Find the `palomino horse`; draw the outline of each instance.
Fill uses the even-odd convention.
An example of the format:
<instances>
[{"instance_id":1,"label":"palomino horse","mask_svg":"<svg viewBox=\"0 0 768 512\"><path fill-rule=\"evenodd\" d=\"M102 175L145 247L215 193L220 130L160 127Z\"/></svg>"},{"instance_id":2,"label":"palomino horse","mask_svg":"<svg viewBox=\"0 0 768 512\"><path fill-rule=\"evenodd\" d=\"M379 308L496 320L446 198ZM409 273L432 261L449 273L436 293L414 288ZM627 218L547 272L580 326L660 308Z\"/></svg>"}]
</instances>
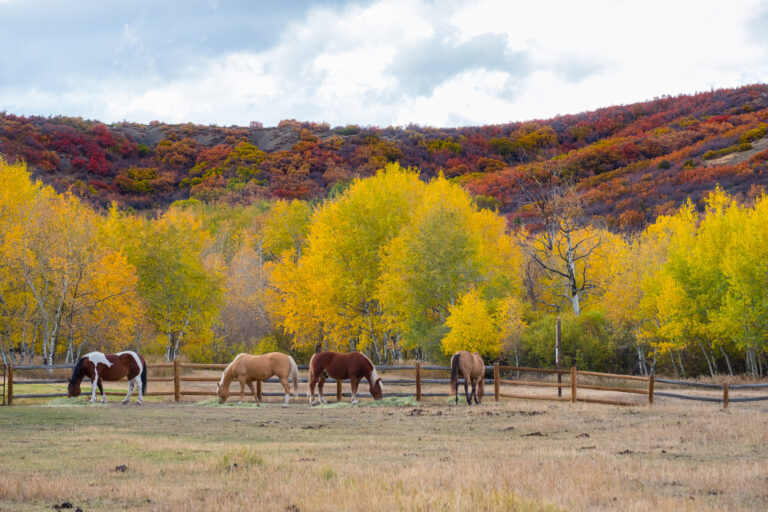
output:
<instances>
[{"instance_id":1,"label":"palomino horse","mask_svg":"<svg viewBox=\"0 0 768 512\"><path fill-rule=\"evenodd\" d=\"M143 357L132 351L126 351L115 354L106 354L96 351L82 356L76 363L68 385L68 398L80 396L81 391L80 387L82 379L86 377L90 377L92 386L90 402L95 402L97 386L102 395L102 403L107 402L101 381L117 381L127 376L129 383L128 393L122 403L125 404L129 402L135 384L138 389L138 395L137 404L142 404L147 382L147 373L146 364Z\"/></svg>"},{"instance_id":2,"label":"palomino horse","mask_svg":"<svg viewBox=\"0 0 768 512\"><path fill-rule=\"evenodd\" d=\"M274 376L278 377L285 390L285 397L284 406L288 406L290 390L289 379L293 380L294 388L294 394L298 396L298 368L292 356L276 352L260 355L254 355L239 353L224 371L218 385L218 395L221 403L225 403L229 396L229 385L236 378L240 384L240 404L243 400L244 388L246 383L252 392L257 404L260 402L253 385L253 381L263 381Z\"/></svg>"},{"instance_id":3,"label":"palomino horse","mask_svg":"<svg viewBox=\"0 0 768 512\"><path fill-rule=\"evenodd\" d=\"M459 351L454 354L451 359L451 393L456 396L456 403L458 403L458 375L460 372L464 380L464 387L467 403L471 405L472 396L478 405L482 400L484 389L484 379L485 367L481 356L477 353L472 353L465 351ZM468 391L468 382L471 381L472 388L471 395Z\"/></svg>"},{"instance_id":4,"label":"palomino horse","mask_svg":"<svg viewBox=\"0 0 768 512\"><path fill-rule=\"evenodd\" d=\"M311 359L309 365L308 396L311 404L316 405L314 397L314 390L316 383L318 387L320 402L327 403L323 395L323 385L328 377L338 380L349 379L351 384L352 398L352 404L357 404L357 390L360 382L364 377L368 380L371 396L377 400L381 399L383 394L383 386L374 366L370 359L360 352L340 353L326 351L314 354Z\"/></svg>"}]
</instances>

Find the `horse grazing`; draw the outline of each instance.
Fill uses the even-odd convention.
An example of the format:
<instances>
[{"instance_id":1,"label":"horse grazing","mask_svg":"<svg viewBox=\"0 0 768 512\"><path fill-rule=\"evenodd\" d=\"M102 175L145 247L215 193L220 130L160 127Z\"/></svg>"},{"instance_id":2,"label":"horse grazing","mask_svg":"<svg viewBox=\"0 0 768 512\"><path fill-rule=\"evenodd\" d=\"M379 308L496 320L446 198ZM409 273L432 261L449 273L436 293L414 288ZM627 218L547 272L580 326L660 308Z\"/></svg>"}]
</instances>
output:
<instances>
[{"instance_id":1,"label":"horse grazing","mask_svg":"<svg viewBox=\"0 0 768 512\"><path fill-rule=\"evenodd\" d=\"M125 404L129 402L135 384L138 389L137 405L142 404L147 382L147 368L143 357L132 351L125 351L114 354L105 354L101 352L95 351L84 355L76 363L68 385L68 398L80 396L81 391L80 387L83 377L91 378L91 403L96 401L96 386L102 394L102 403L106 403L106 399L101 381L117 381L126 376L129 382L128 392L122 403Z\"/></svg>"},{"instance_id":2,"label":"horse grazing","mask_svg":"<svg viewBox=\"0 0 768 512\"><path fill-rule=\"evenodd\" d=\"M229 396L229 385L236 378L240 384L240 404L243 400L244 388L246 383L252 392L257 404L259 404L259 399L253 385L253 381L263 381L274 376L278 377L285 390L285 397L284 406L288 406L290 391L289 379L294 381L294 394L298 396L298 368L292 356L276 352L266 354L260 355L253 355L242 353L238 354L232 362L225 369L219 382L217 391L220 403L225 403Z\"/></svg>"},{"instance_id":3,"label":"horse grazing","mask_svg":"<svg viewBox=\"0 0 768 512\"><path fill-rule=\"evenodd\" d=\"M383 387L381 379L378 375L374 366L368 357L359 352L341 353L327 351L314 354L309 363L308 396L311 404L316 405L314 394L315 385L318 385L320 402L327 403L323 395L323 385L328 377L338 380L349 379L351 384L352 398L352 404L357 404L357 390L360 382L364 377L368 380L371 396L377 400L381 399L383 394Z\"/></svg>"},{"instance_id":4,"label":"horse grazing","mask_svg":"<svg viewBox=\"0 0 768 512\"><path fill-rule=\"evenodd\" d=\"M465 351L459 351L454 354L451 359L451 378L450 385L451 393L455 395L456 399L456 403L458 403L458 375L460 372L464 380L464 387L467 403L471 405L473 396L476 404L479 404L482 400L484 389L484 379L485 367L481 356L477 353L472 353ZM468 391L468 382L471 381L472 388L471 395Z\"/></svg>"}]
</instances>

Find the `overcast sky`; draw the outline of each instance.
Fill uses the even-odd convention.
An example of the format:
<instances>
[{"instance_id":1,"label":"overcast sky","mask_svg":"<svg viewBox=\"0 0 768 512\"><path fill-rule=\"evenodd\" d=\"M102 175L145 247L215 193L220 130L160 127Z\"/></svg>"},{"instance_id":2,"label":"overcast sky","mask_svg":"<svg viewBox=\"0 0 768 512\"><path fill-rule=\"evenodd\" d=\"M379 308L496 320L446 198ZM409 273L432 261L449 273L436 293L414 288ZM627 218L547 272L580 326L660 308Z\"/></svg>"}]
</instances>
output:
<instances>
[{"instance_id":1,"label":"overcast sky","mask_svg":"<svg viewBox=\"0 0 768 512\"><path fill-rule=\"evenodd\" d=\"M461 0L282 1L170 0L0 0L0 111L28 115L66 115L111 122L125 120L145 123L151 120L244 126L255 119L270 127L287 118L332 124L453 126L489 124L548 117L653 98L768 81L768 0L559 1Z\"/></svg>"}]
</instances>

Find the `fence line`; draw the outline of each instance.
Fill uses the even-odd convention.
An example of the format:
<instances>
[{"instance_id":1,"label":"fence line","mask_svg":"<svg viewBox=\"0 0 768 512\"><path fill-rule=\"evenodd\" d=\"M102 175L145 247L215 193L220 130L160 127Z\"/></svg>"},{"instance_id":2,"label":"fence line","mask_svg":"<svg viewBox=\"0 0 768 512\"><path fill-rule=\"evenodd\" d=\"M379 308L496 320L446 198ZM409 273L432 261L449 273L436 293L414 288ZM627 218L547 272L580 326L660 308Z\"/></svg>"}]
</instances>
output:
<instances>
[{"instance_id":1,"label":"fence line","mask_svg":"<svg viewBox=\"0 0 768 512\"><path fill-rule=\"evenodd\" d=\"M498 402L501 398L564 401L622 405L640 405L635 401L611 400L578 395L578 389L647 396L648 405L652 405L655 396L720 403L726 408L730 402L746 402L768 400L768 396L740 397L729 397L730 390L768 388L768 383L725 385L681 381L662 378L625 375L579 370L573 366L570 370L511 366L495 364L484 367L493 373L493 378L484 380L485 384L493 385L493 399ZM144 396L172 396L175 402L181 401L181 396L217 396L217 391L183 388L183 383L200 383L219 382L219 377L181 375L184 369L207 370L223 370L227 364L183 363L175 361L171 363L147 363L147 369L172 369L172 377L148 377L148 383L159 382L173 383L173 391L148 391ZM383 371L413 372L414 379L399 376L384 382L389 385L414 387L416 400L420 400L424 397L452 397L452 393L424 392L423 384L449 384L450 378L425 378L423 371L450 371L450 367L417 364L407 366L380 365L377 369ZM73 368L74 364L48 365L3 365L2 404L12 405L14 399L62 397L65 393L14 394L15 371L44 370ZM699 396L655 390L655 383L659 383L722 391L722 397ZM646 383L647 387L625 387L618 385L605 386L580 382L579 377L585 377ZM507 379L502 377L501 371L558 376L558 381ZM518 393L508 391L508 387L554 388L558 390L557 396ZM21 384L56 384L67 383L68 379L34 379L17 382ZM326 383L335 384L337 401L352 395L348 392L343 392L342 381L328 378ZM256 392L260 401L263 396L283 396L284 392L263 392L261 381L256 381ZM404 391L386 394L393 397L414 396ZM106 396L123 396L125 392L105 392ZM276 383L280 380L273 377L263 382ZM570 391L570 396L561 397L563 389ZM370 397L370 393L360 392L358 397ZM308 365L296 365L302 370L308 370ZM230 388L230 394L237 394L238 390ZM299 383L307 383L307 378L300 378ZM237 380L229 385L238 385ZM83 395L91 394L83 391Z\"/></svg>"}]
</instances>

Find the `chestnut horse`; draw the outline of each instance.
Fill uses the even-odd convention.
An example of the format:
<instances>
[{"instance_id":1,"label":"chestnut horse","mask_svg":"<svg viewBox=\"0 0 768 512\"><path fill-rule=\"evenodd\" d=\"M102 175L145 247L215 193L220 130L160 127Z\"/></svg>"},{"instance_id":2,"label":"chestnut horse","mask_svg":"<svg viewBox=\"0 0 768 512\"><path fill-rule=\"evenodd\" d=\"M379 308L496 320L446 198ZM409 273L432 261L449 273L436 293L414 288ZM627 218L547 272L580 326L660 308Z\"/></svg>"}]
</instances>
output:
<instances>
[{"instance_id":1,"label":"chestnut horse","mask_svg":"<svg viewBox=\"0 0 768 512\"><path fill-rule=\"evenodd\" d=\"M146 364L143 357L132 351L126 351L115 354L105 354L101 352L95 351L82 356L76 363L68 385L68 398L80 396L81 391L80 386L83 378L88 376L91 380L91 403L95 402L97 386L102 395L102 403L106 403L106 399L101 381L117 381L127 376L129 383L128 393L122 403L125 404L129 402L135 384L138 389L137 405L142 404L147 382L147 373Z\"/></svg>"},{"instance_id":2,"label":"chestnut horse","mask_svg":"<svg viewBox=\"0 0 768 512\"><path fill-rule=\"evenodd\" d=\"M455 395L456 399L456 403L458 403L458 375L460 372L464 380L464 387L467 403L471 405L472 396L478 405L482 400L484 389L484 379L485 367L481 356L477 353L472 353L465 351L459 351L454 354L451 359L451 378L450 385L451 393ZM472 388L471 395L468 391L468 382L471 382Z\"/></svg>"},{"instance_id":3,"label":"chestnut horse","mask_svg":"<svg viewBox=\"0 0 768 512\"><path fill-rule=\"evenodd\" d=\"M360 382L364 377L368 380L371 396L377 400L381 399L383 394L383 388L381 379L378 375L374 366L370 359L360 352L340 353L327 351L314 354L309 363L308 396L311 404L316 405L314 397L314 389L317 383L320 402L327 403L323 395L323 385L328 377L338 380L346 379L350 380L352 395L352 404L357 404L357 390Z\"/></svg>"},{"instance_id":4,"label":"chestnut horse","mask_svg":"<svg viewBox=\"0 0 768 512\"><path fill-rule=\"evenodd\" d=\"M289 379L293 380L294 388L294 394L298 396L298 368L292 356L276 352L260 355L253 355L242 353L238 354L232 362L225 369L219 382L217 392L220 403L225 403L230 395L229 388L231 382L236 378L240 384L240 404L243 400L244 387L247 383L252 393L258 405L259 399L253 385L253 381L263 381L274 376L278 377L285 390L284 406L288 406L290 390Z\"/></svg>"}]
</instances>

